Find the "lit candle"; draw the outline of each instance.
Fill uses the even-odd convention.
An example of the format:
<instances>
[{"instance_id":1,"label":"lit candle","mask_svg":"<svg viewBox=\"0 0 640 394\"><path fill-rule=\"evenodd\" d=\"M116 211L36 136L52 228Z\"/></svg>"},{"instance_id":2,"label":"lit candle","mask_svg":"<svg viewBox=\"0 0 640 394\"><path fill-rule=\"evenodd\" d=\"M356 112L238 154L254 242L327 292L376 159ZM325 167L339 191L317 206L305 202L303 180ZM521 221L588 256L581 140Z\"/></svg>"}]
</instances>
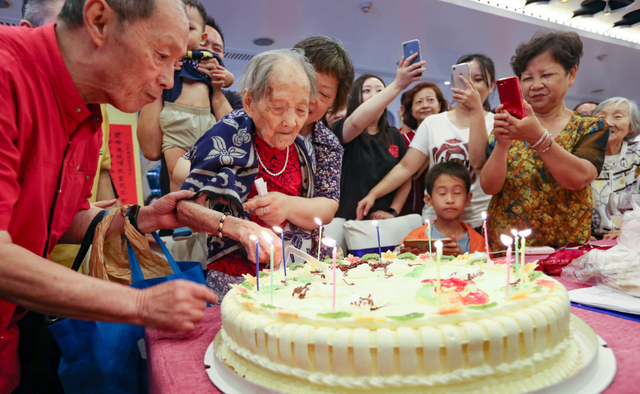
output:
<instances>
[{"instance_id":1,"label":"lit candle","mask_svg":"<svg viewBox=\"0 0 640 394\"><path fill-rule=\"evenodd\" d=\"M487 262L491 261L490 255L490 251L488 238L487 225L487 214L484 210L481 215L482 215L485 243L486 252L487 256Z\"/></svg>"},{"instance_id":2,"label":"lit candle","mask_svg":"<svg viewBox=\"0 0 640 394\"><path fill-rule=\"evenodd\" d=\"M335 313L336 295L336 271L337 249L337 243L334 239L324 238L322 241L325 245L332 248L332 257L333 263L332 261L333 281L333 294L332 313Z\"/></svg>"},{"instance_id":3,"label":"lit candle","mask_svg":"<svg viewBox=\"0 0 640 394\"><path fill-rule=\"evenodd\" d=\"M259 296L259 244L258 237L254 235L250 235L250 239L255 242L256 249L255 256L256 254L255 260L256 258L256 282L257 292Z\"/></svg>"},{"instance_id":4,"label":"lit candle","mask_svg":"<svg viewBox=\"0 0 640 394\"><path fill-rule=\"evenodd\" d=\"M271 303L273 303L274 283L273 284L274 278L273 279L274 273L274 245L273 247L274 242L273 238L266 232L262 230L262 234L265 239L269 242L270 246L270 259L271 281L271 290L270 288Z\"/></svg>"},{"instance_id":5,"label":"lit candle","mask_svg":"<svg viewBox=\"0 0 640 394\"><path fill-rule=\"evenodd\" d=\"M526 247L525 238L531 234L531 229L527 229L519 232L521 243L521 248L520 246L521 252L520 265L524 267L525 261L525 249Z\"/></svg>"},{"instance_id":6,"label":"lit candle","mask_svg":"<svg viewBox=\"0 0 640 394\"><path fill-rule=\"evenodd\" d=\"M515 255L515 266L516 278L519 278L519 270L520 266L519 261L519 248L518 235L518 231L512 228L511 232L514 237Z\"/></svg>"},{"instance_id":7,"label":"lit candle","mask_svg":"<svg viewBox=\"0 0 640 394\"><path fill-rule=\"evenodd\" d=\"M507 258L506 256L507 262L506 261L507 267L507 278L506 293L506 297L510 296L509 295L510 279L510 264L512 249L512 245L513 241L512 238L506 235L502 234L501 237L501 241L502 241L504 245L508 247L507 252Z\"/></svg>"},{"instance_id":8,"label":"lit candle","mask_svg":"<svg viewBox=\"0 0 640 394\"><path fill-rule=\"evenodd\" d=\"M286 270L286 263L285 250L284 237L284 233L283 229L277 226L274 226L273 228L275 232L280 234L282 243L282 253L283 257L282 264L284 269L284 273L285 279L286 280L287 273Z\"/></svg>"},{"instance_id":9,"label":"lit candle","mask_svg":"<svg viewBox=\"0 0 640 394\"><path fill-rule=\"evenodd\" d=\"M314 218L315 222L319 225L319 229L318 246L318 254L317 259L320 260L321 256L321 247L322 241L321 243L322 237L323 224L322 221L318 218Z\"/></svg>"},{"instance_id":10,"label":"lit candle","mask_svg":"<svg viewBox=\"0 0 640 394\"><path fill-rule=\"evenodd\" d=\"M379 254L379 260L381 263L382 259L381 246L379 228L378 222L379 221L375 220L371 223L376 227L377 233L378 244Z\"/></svg>"},{"instance_id":11,"label":"lit candle","mask_svg":"<svg viewBox=\"0 0 640 394\"><path fill-rule=\"evenodd\" d=\"M437 295L437 301L438 305L440 305L441 283L440 265L442 253L443 245L442 241L439 240L435 242L435 246L437 251L437 260L436 258L437 266L437 289L436 287Z\"/></svg>"},{"instance_id":12,"label":"lit candle","mask_svg":"<svg viewBox=\"0 0 640 394\"><path fill-rule=\"evenodd\" d=\"M427 231L429 246L429 257L431 265L433 263L432 258L432 253L431 234L431 224L429 219L425 219L425 223L427 224Z\"/></svg>"}]
</instances>

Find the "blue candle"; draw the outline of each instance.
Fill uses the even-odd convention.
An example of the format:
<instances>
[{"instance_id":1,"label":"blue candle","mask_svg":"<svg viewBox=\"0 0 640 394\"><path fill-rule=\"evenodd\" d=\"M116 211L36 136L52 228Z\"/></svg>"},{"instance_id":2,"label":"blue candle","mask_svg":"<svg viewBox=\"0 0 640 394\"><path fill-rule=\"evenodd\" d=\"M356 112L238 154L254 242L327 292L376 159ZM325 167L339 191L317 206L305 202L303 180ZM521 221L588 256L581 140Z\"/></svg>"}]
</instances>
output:
<instances>
[{"instance_id":1,"label":"blue candle","mask_svg":"<svg viewBox=\"0 0 640 394\"><path fill-rule=\"evenodd\" d=\"M376 220L375 220L371 223L376 227L377 233L378 244L379 254L379 261L382 261L381 245L380 238L378 221Z\"/></svg>"},{"instance_id":2,"label":"blue candle","mask_svg":"<svg viewBox=\"0 0 640 394\"><path fill-rule=\"evenodd\" d=\"M255 241L256 251L255 253L256 257L256 284L258 295L259 293L259 242L257 236L253 235L250 235L250 239L254 241Z\"/></svg>"},{"instance_id":3,"label":"blue candle","mask_svg":"<svg viewBox=\"0 0 640 394\"><path fill-rule=\"evenodd\" d=\"M284 269L284 273L285 279L287 275L286 270L286 260L285 253L284 234L283 229L277 226L274 226L273 228L275 232L280 234L281 235L282 247L282 251L283 259L282 261Z\"/></svg>"}]
</instances>

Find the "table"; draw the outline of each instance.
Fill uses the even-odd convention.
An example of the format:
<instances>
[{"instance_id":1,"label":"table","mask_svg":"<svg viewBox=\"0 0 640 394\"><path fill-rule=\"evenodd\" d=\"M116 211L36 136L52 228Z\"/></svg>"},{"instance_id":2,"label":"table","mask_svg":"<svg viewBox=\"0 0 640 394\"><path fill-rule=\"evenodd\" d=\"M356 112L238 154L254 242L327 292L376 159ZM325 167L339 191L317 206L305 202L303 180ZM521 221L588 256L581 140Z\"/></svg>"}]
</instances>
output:
<instances>
[{"instance_id":1,"label":"table","mask_svg":"<svg viewBox=\"0 0 640 394\"><path fill-rule=\"evenodd\" d=\"M180 334L152 329L146 329L146 341L148 360L150 393L220 393L207 376L204 365L204 353L221 327L220 307L211 307L206 310L204 319L198 324L192 333ZM605 394L634 394L638 392L637 386L640 381L640 375L636 370L640 364L640 323L571 306L571 312L586 322L608 343L608 347L613 349L617 362L617 375ZM554 276L569 290L586 287L582 285L564 281L560 278Z\"/></svg>"}]
</instances>

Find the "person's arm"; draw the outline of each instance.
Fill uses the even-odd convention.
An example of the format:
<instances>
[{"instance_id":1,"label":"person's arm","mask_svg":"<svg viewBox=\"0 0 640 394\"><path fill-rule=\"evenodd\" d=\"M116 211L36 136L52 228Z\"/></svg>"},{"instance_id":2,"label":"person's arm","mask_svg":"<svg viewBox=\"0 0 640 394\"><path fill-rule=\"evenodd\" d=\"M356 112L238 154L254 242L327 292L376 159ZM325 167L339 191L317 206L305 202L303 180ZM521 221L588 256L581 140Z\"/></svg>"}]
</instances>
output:
<instances>
[{"instance_id":1,"label":"person's arm","mask_svg":"<svg viewBox=\"0 0 640 394\"><path fill-rule=\"evenodd\" d=\"M101 169L99 173L99 177L97 190L96 201L100 201L111 200L116 198L114 192L112 181L109 175L108 170Z\"/></svg>"},{"instance_id":2,"label":"person's arm","mask_svg":"<svg viewBox=\"0 0 640 394\"><path fill-rule=\"evenodd\" d=\"M511 146L511 141L507 136L508 130L502 127L506 124L503 122L504 114L502 111L503 106L499 106L496 112L496 116L494 123L493 133L495 137L494 145L487 145L490 150L490 155L480 173L480 180L481 186L484 192L489 195L494 195L499 193L503 188L506 178L508 153Z\"/></svg>"},{"instance_id":3,"label":"person's arm","mask_svg":"<svg viewBox=\"0 0 640 394\"><path fill-rule=\"evenodd\" d=\"M311 230L318 227L315 218L319 218L324 223L331 223L339 206L338 202L332 199L321 197L307 198L294 196L290 196L277 192L270 192L266 197L256 197L244 204L244 209L251 210L252 214L256 216L269 226L275 226L279 225L286 220L305 230Z\"/></svg>"},{"instance_id":4,"label":"person's arm","mask_svg":"<svg viewBox=\"0 0 640 394\"><path fill-rule=\"evenodd\" d=\"M407 59L401 58L394 82L378 93L363 103L346 119L344 124L341 143L344 145L350 142L363 132L368 126L377 120L389 104L404 90L413 82L419 81L421 77L420 74L426 70L421 66L426 63L423 61L413 64L409 63L418 55L416 53Z\"/></svg>"},{"instance_id":5,"label":"person's arm","mask_svg":"<svg viewBox=\"0 0 640 394\"><path fill-rule=\"evenodd\" d=\"M159 120L163 105L162 99L159 99L154 102L143 107L139 114L136 132L139 144L145 158L152 161L155 161L160 159L162 151L162 133Z\"/></svg>"},{"instance_id":6,"label":"person's arm","mask_svg":"<svg viewBox=\"0 0 640 394\"><path fill-rule=\"evenodd\" d=\"M547 150L548 142L538 149L537 153L549 170L559 185L569 190L581 190L590 184L598 176L598 170L594 164L588 160L577 156L567 151L555 142L555 138L551 138L551 146ZM515 140L527 141L531 146L536 143L543 135L545 131L536 117L530 105L524 101L526 116L522 120L515 118L504 110L500 117L502 126L508 131L508 137ZM608 139L608 131L605 136L600 136ZM498 126L498 121L494 123Z\"/></svg>"},{"instance_id":7,"label":"person's arm","mask_svg":"<svg viewBox=\"0 0 640 394\"><path fill-rule=\"evenodd\" d=\"M275 240L280 238L268 228L264 228L253 222L241 219L232 216L228 216L224 219L223 228L223 236L241 242L245 248L247 254L247 258L251 261L255 261L255 241L250 239L250 235L255 235L259 242L259 260L262 262L270 262L269 245L262 235L262 231L268 233ZM201 194L196 201L188 200L180 201L177 205L177 219L193 230L201 233L218 235L219 227L223 214L217 211L205 207L206 201L206 194ZM274 242L274 264L279 265L282 259L282 247L280 242Z\"/></svg>"},{"instance_id":8,"label":"person's arm","mask_svg":"<svg viewBox=\"0 0 640 394\"><path fill-rule=\"evenodd\" d=\"M488 141L488 135L485 120L485 114L479 93L474 85L462 75L458 76L462 79L466 86L464 91L456 88L452 88L454 101L462 108L468 111L470 115L469 133L469 157L470 165L473 169L480 170L486 161L486 149Z\"/></svg>"},{"instance_id":9,"label":"person's arm","mask_svg":"<svg viewBox=\"0 0 640 394\"><path fill-rule=\"evenodd\" d=\"M402 209L410 192L412 183L410 178L397 189L394 199L390 207L392 209L399 213Z\"/></svg>"},{"instance_id":10,"label":"person's arm","mask_svg":"<svg viewBox=\"0 0 640 394\"><path fill-rule=\"evenodd\" d=\"M365 198L358 203L357 210L357 219L361 220L369 214L369 210L374 205L375 200L397 189L407 181L419 170L423 163L427 161L428 156L416 149L410 147L406 154L398 164L373 188Z\"/></svg>"},{"instance_id":11,"label":"person's arm","mask_svg":"<svg viewBox=\"0 0 640 394\"><path fill-rule=\"evenodd\" d=\"M211 105L215 116L218 121L226 115L233 110L229 102L223 92L221 88L214 87L213 94L211 100Z\"/></svg>"},{"instance_id":12,"label":"person's arm","mask_svg":"<svg viewBox=\"0 0 640 394\"><path fill-rule=\"evenodd\" d=\"M83 275L39 256L13 243L8 231L0 231L0 298L32 310L61 317L97 321L120 322L176 331L189 331L203 318L206 302L217 303L217 296L204 286L186 281L171 281L142 290L120 285Z\"/></svg>"}]
</instances>

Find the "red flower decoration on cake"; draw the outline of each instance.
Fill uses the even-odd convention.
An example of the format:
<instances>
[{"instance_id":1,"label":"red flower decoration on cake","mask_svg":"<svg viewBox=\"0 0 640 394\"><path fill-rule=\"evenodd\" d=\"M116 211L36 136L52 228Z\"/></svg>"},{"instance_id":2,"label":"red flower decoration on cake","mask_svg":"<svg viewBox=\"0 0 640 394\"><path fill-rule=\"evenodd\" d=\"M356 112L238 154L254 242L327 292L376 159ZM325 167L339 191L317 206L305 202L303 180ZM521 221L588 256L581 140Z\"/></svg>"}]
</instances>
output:
<instances>
[{"instance_id":1,"label":"red flower decoration on cake","mask_svg":"<svg viewBox=\"0 0 640 394\"><path fill-rule=\"evenodd\" d=\"M398 158L399 156L399 149L397 145L392 145L394 144L390 145L388 151L389 149L390 154L395 158Z\"/></svg>"}]
</instances>

